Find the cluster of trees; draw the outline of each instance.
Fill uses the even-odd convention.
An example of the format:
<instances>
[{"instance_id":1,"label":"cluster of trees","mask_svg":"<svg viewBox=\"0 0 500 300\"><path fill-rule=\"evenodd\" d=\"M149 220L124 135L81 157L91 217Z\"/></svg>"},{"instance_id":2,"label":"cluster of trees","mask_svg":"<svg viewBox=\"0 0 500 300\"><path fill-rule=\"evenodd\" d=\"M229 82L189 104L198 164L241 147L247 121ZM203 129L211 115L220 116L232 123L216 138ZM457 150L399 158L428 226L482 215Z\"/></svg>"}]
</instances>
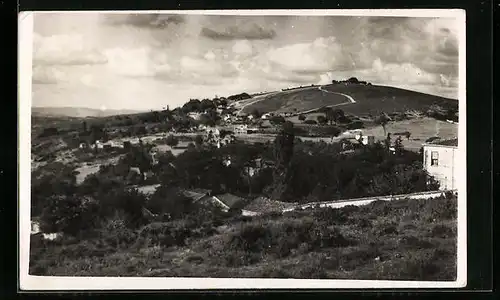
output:
<instances>
[{"instance_id":1,"label":"cluster of trees","mask_svg":"<svg viewBox=\"0 0 500 300\"><path fill-rule=\"evenodd\" d=\"M426 114L427 116L438 120L445 121L450 120L456 122L458 122L458 107L454 108L444 108L437 105L433 105L427 110Z\"/></svg>"},{"instance_id":2,"label":"cluster of trees","mask_svg":"<svg viewBox=\"0 0 500 300\"><path fill-rule=\"evenodd\" d=\"M238 101L248 99L252 97L247 93L239 93L241 94L232 95L227 98L228 100L233 101Z\"/></svg>"},{"instance_id":3,"label":"cluster of trees","mask_svg":"<svg viewBox=\"0 0 500 300\"><path fill-rule=\"evenodd\" d=\"M366 81L359 81L356 77L352 77L350 78L342 81L332 80L332 84L337 84L344 83L355 84L370 85L372 84Z\"/></svg>"}]
</instances>

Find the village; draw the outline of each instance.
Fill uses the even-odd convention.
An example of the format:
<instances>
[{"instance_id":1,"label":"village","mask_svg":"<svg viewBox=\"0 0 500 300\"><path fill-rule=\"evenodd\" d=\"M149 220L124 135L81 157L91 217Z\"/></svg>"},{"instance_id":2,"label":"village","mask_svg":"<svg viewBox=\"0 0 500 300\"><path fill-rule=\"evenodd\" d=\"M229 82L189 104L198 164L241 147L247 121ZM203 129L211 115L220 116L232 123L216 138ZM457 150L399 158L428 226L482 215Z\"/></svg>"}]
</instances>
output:
<instances>
[{"instance_id":1,"label":"village","mask_svg":"<svg viewBox=\"0 0 500 300\"><path fill-rule=\"evenodd\" d=\"M159 164L158 157L168 151L176 156L197 144L209 145L218 149L225 146L239 142L261 143L273 141L276 136L276 129L287 119L301 115L300 113L258 113L248 114L242 113L242 109L237 109L245 99L226 105L219 105L212 110L189 112L185 115L192 122L190 127L180 129L172 128L166 132L161 132L158 127L146 125L148 133L133 137L125 137L117 135L123 128L105 128L103 138L92 141L86 140L79 143L79 151L99 152L128 151L131 147L146 146L152 165L149 171L143 172L137 167L130 167L130 171L144 177L140 183L130 186L147 196L151 196L161 184L159 183L147 184L155 175L152 169ZM421 152L423 169L439 181L440 190L456 190L457 143L457 139L443 139L436 135L421 139L414 137L412 143L417 145L415 151ZM208 203L226 212L239 209L242 215L254 216L264 212L284 210L299 204L295 203L283 202L259 196L253 201L228 193L213 195L211 190L196 189L194 190L183 190L183 194L195 203ZM409 131L388 133L384 139L379 132L377 137L372 132L371 128L345 130L333 136L297 136L300 140L329 143L341 143L341 154L347 155L362 147L370 147L379 142L384 143L392 154L396 154L397 148L403 147L403 142L409 143L411 134ZM268 163L261 158L256 158L247 171L250 177L255 176ZM99 170L99 166L85 164L76 170L81 173L79 182L83 181L85 177ZM203 117L215 112L216 123L211 126L202 121ZM144 208L143 212L149 218L155 219L159 216ZM227 167L231 164L231 155L226 155L222 163ZM391 134L396 137L391 141Z\"/></svg>"},{"instance_id":2,"label":"village","mask_svg":"<svg viewBox=\"0 0 500 300\"><path fill-rule=\"evenodd\" d=\"M21 233L28 233L31 221L29 244L20 245L30 280L45 276L83 278L123 277L204 278L253 278L338 279L410 282L452 282L458 279L460 232L458 207L463 199L464 147L459 125L464 125L462 106L458 32L463 32L448 15L441 20L428 16L418 18L333 15L246 15L182 13L60 14L53 12L33 16L33 43L24 48L32 51L30 88L21 102L31 104L31 120L23 114L19 130L31 129L30 134L20 132L21 154L30 156L31 162L19 161L22 172L31 171L31 178L20 191L21 205Z\"/></svg>"}]
</instances>

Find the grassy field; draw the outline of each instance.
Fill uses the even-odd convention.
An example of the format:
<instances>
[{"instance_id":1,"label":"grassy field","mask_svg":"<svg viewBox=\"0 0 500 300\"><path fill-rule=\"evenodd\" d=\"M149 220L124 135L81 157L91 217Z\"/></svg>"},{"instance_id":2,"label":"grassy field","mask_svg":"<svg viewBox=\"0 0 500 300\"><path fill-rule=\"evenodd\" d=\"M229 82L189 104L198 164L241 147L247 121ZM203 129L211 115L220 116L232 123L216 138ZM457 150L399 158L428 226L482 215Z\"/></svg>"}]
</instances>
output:
<instances>
[{"instance_id":1,"label":"grassy field","mask_svg":"<svg viewBox=\"0 0 500 300\"><path fill-rule=\"evenodd\" d=\"M304 111L321 107L349 102L345 97L340 95L322 92L316 87L308 87L308 88L286 91L271 95L266 97L266 99L246 106L243 111L250 114L255 109L256 109L264 113L273 111L278 112L285 112Z\"/></svg>"},{"instance_id":2,"label":"grassy field","mask_svg":"<svg viewBox=\"0 0 500 300\"><path fill-rule=\"evenodd\" d=\"M420 118L418 119L405 120L389 123L386 127L387 133L399 133L409 131L411 135L409 140L403 137L403 145L406 149L413 150L418 150L429 137L439 136L443 139L450 139L458 137L458 124L453 124L429 118ZM383 128L380 126L376 126L362 129L363 135L373 135L376 140L383 140L385 137ZM393 135L393 139L397 138Z\"/></svg>"},{"instance_id":3,"label":"grassy field","mask_svg":"<svg viewBox=\"0 0 500 300\"><path fill-rule=\"evenodd\" d=\"M401 200L389 202L379 201L360 207L350 206L339 209L315 209L263 216L249 217L235 217L196 225L186 219L162 223L153 223L134 231L114 226L94 239L80 240L62 237L53 241L44 240L33 234L31 240L30 275L78 276L170 276L290 278L307 278L396 280L455 280L456 273L456 196L422 200Z\"/></svg>"},{"instance_id":4,"label":"grassy field","mask_svg":"<svg viewBox=\"0 0 500 300\"><path fill-rule=\"evenodd\" d=\"M408 110L424 110L433 104L437 104L446 107L457 107L459 102L455 100L393 87L373 85L348 85L336 84L323 86L323 89L328 91L346 94L354 98L357 103L342 105L341 108L347 113L360 116L371 114L376 115L382 112L391 113L400 112L404 112ZM264 112L279 111L279 112L286 111L291 112L296 109L300 111L348 102L346 98L340 95L322 92L316 88L309 88L305 89L284 92L269 96L264 100L244 107L246 112L250 112L254 109Z\"/></svg>"}]
</instances>

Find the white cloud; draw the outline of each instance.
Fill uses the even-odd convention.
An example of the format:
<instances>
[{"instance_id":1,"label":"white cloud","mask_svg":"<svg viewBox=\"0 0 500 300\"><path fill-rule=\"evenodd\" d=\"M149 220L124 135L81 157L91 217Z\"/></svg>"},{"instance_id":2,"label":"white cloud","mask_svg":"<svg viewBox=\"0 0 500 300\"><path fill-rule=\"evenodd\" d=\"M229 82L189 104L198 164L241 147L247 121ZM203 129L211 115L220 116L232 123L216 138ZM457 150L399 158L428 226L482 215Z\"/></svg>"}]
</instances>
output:
<instances>
[{"instance_id":1,"label":"white cloud","mask_svg":"<svg viewBox=\"0 0 500 300\"><path fill-rule=\"evenodd\" d=\"M54 84L59 83L63 81L65 77L65 73L61 71L54 67L43 67L35 66L32 71L32 82L36 84Z\"/></svg>"},{"instance_id":2,"label":"white cloud","mask_svg":"<svg viewBox=\"0 0 500 300\"><path fill-rule=\"evenodd\" d=\"M106 57L96 49L89 46L85 41L83 36L78 34L64 34L48 36L42 36L34 33L35 36L33 42L34 53L33 54L34 64L63 65L70 65L105 64L107 61Z\"/></svg>"},{"instance_id":3,"label":"white cloud","mask_svg":"<svg viewBox=\"0 0 500 300\"><path fill-rule=\"evenodd\" d=\"M395 84L399 83L414 84L432 84L436 83L438 77L434 74L429 73L424 71L411 63L396 64L394 63L383 63L380 59L376 59L373 63L372 69L364 72L371 76L375 76L380 81Z\"/></svg>"},{"instance_id":4,"label":"white cloud","mask_svg":"<svg viewBox=\"0 0 500 300\"><path fill-rule=\"evenodd\" d=\"M253 48L251 43L247 40L239 40L233 44L232 49L233 52L239 55L246 56L253 54Z\"/></svg>"},{"instance_id":5,"label":"white cloud","mask_svg":"<svg viewBox=\"0 0 500 300\"><path fill-rule=\"evenodd\" d=\"M219 18L187 16L184 22L159 29L154 26L112 26L97 22L95 17L75 19L78 26L72 24L72 18L65 17L63 21L54 21L59 15L55 14L48 18L44 18L43 35L35 35L33 83L63 83L63 87L51 85L53 92L45 88L43 93L35 93L35 97L42 97L49 103L56 94L68 93L66 99L81 99L75 94L83 94L105 102L107 107L124 104L134 107L147 106L167 98L179 104L193 97L202 98L241 92L269 91L289 86L329 82L333 79L344 79L352 76L375 83L399 86L413 86L435 93L451 93L457 86L456 24L449 20L412 19L404 21L394 19L372 22L354 18L291 18L279 21L277 27L273 27L272 16L253 20L263 28L273 28L277 36L267 39L229 38L229 34L218 35L213 39L199 37L202 28L219 23ZM225 27L234 25L233 20L227 20ZM313 21L314 26L305 26Z\"/></svg>"}]
</instances>

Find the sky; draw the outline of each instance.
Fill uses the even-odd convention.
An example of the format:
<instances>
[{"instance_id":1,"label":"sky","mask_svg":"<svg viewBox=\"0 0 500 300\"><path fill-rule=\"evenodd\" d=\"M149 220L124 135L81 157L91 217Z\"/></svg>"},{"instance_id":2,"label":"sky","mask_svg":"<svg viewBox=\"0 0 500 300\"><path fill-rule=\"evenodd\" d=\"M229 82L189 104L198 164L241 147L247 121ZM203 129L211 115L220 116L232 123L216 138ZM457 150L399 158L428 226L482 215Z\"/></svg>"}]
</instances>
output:
<instances>
[{"instance_id":1,"label":"sky","mask_svg":"<svg viewBox=\"0 0 500 300\"><path fill-rule=\"evenodd\" d=\"M458 94L458 22L451 18L364 17L344 16L246 16L88 13L46 13L34 15L32 93L33 106L62 106L116 109L146 110L180 106L192 98L204 99L230 95L243 92L252 93L277 90L294 86L329 83L333 80L342 80L353 76L376 84L389 85L456 99Z\"/></svg>"}]
</instances>

